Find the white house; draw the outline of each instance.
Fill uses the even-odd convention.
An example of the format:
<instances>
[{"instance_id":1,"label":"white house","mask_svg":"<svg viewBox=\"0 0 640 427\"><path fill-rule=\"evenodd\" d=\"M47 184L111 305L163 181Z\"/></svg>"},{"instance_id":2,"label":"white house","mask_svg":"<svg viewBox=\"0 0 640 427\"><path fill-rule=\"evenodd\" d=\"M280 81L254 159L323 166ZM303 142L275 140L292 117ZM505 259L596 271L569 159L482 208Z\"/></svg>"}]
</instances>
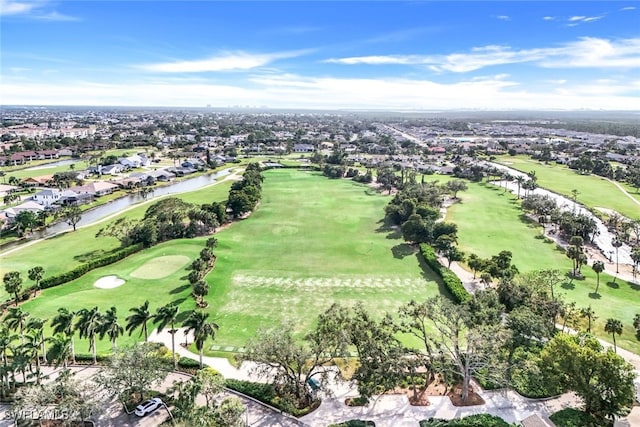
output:
<instances>
[{"instance_id":1,"label":"white house","mask_svg":"<svg viewBox=\"0 0 640 427\"><path fill-rule=\"evenodd\" d=\"M57 189L43 189L32 196L32 200L43 206L48 207L58 201L62 196L62 192Z\"/></svg>"}]
</instances>

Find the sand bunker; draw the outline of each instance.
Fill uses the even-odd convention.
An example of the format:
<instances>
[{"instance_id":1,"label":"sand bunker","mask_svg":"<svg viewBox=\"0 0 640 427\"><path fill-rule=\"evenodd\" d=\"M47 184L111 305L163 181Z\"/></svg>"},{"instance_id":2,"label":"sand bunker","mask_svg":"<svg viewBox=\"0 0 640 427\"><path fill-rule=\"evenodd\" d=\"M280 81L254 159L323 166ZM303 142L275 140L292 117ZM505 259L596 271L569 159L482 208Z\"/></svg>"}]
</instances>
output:
<instances>
[{"instance_id":1,"label":"sand bunker","mask_svg":"<svg viewBox=\"0 0 640 427\"><path fill-rule=\"evenodd\" d=\"M109 276L105 276L97 280L94 284L95 287L103 289L109 289L118 287L124 284L126 282L122 279L121 279L114 275Z\"/></svg>"}]
</instances>

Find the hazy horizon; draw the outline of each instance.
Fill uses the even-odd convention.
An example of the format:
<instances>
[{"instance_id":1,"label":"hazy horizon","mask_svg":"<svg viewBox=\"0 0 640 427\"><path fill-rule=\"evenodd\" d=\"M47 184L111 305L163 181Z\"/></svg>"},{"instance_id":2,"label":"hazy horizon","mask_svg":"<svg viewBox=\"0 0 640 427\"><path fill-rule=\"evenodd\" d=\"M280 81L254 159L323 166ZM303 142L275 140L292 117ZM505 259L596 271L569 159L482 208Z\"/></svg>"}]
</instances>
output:
<instances>
[{"instance_id":1,"label":"hazy horizon","mask_svg":"<svg viewBox=\"0 0 640 427\"><path fill-rule=\"evenodd\" d=\"M640 111L640 11L634 1L499 2L413 2L390 1L330 2L274 1L252 2L199 1L125 2L95 1L89 2L0 0L2 51L0 98L5 105L60 105L183 108L249 108L362 111Z\"/></svg>"}]
</instances>

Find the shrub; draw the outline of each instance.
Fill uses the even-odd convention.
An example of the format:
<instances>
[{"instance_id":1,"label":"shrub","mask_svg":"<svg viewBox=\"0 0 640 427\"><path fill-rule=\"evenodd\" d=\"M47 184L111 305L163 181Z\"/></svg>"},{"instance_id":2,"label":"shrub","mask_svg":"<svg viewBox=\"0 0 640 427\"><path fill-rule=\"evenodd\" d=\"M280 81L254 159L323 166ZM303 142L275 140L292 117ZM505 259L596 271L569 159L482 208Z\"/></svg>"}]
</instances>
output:
<instances>
[{"instance_id":1,"label":"shrub","mask_svg":"<svg viewBox=\"0 0 640 427\"><path fill-rule=\"evenodd\" d=\"M364 427L375 426L375 423L373 421L357 420L350 420L345 422L337 424L332 424L328 426L330 427Z\"/></svg>"},{"instance_id":2,"label":"shrub","mask_svg":"<svg viewBox=\"0 0 640 427\"><path fill-rule=\"evenodd\" d=\"M422 427L510 427L511 425L499 417L487 414L477 414L458 419L447 420L431 418L427 420L420 421L419 426Z\"/></svg>"},{"instance_id":3,"label":"shrub","mask_svg":"<svg viewBox=\"0 0 640 427\"><path fill-rule=\"evenodd\" d=\"M180 357L177 363L179 367L188 369L191 368L196 368L196 369L200 367L199 361L190 358L184 357Z\"/></svg>"},{"instance_id":4,"label":"shrub","mask_svg":"<svg viewBox=\"0 0 640 427\"><path fill-rule=\"evenodd\" d=\"M275 388L272 384L258 383L247 381L231 379L225 379L225 386L267 404L272 405L276 396Z\"/></svg>"},{"instance_id":5,"label":"shrub","mask_svg":"<svg viewBox=\"0 0 640 427\"><path fill-rule=\"evenodd\" d=\"M566 408L551 415L550 418L557 427L576 427L599 426L603 426L602 421L595 420L583 411L571 408Z\"/></svg>"},{"instance_id":6,"label":"shrub","mask_svg":"<svg viewBox=\"0 0 640 427\"><path fill-rule=\"evenodd\" d=\"M462 303L471 299L471 295L469 293L464 287L461 281L455 273L448 268L441 265L437 258L434 249L430 246L424 243L420 245L420 251L427 265L442 279L443 283L456 303Z\"/></svg>"},{"instance_id":7,"label":"shrub","mask_svg":"<svg viewBox=\"0 0 640 427\"><path fill-rule=\"evenodd\" d=\"M47 277L40 282L40 288L45 289L57 286L79 278L91 270L111 264L121 260L143 249L143 244L135 244L121 249L82 264L67 272L58 275Z\"/></svg>"}]
</instances>

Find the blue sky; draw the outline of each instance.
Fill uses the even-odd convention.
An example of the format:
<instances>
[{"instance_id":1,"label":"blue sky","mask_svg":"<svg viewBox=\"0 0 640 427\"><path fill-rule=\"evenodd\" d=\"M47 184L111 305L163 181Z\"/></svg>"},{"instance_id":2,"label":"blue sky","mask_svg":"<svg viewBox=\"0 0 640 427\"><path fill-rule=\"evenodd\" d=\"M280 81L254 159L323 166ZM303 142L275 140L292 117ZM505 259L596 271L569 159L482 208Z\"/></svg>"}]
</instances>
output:
<instances>
[{"instance_id":1,"label":"blue sky","mask_svg":"<svg viewBox=\"0 0 640 427\"><path fill-rule=\"evenodd\" d=\"M327 108L404 110L490 109L573 109L640 110L640 1L445 2L399 1L246 2L198 1L98 1L0 0L0 102L4 104L161 106L262 106L278 108Z\"/></svg>"}]
</instances>

